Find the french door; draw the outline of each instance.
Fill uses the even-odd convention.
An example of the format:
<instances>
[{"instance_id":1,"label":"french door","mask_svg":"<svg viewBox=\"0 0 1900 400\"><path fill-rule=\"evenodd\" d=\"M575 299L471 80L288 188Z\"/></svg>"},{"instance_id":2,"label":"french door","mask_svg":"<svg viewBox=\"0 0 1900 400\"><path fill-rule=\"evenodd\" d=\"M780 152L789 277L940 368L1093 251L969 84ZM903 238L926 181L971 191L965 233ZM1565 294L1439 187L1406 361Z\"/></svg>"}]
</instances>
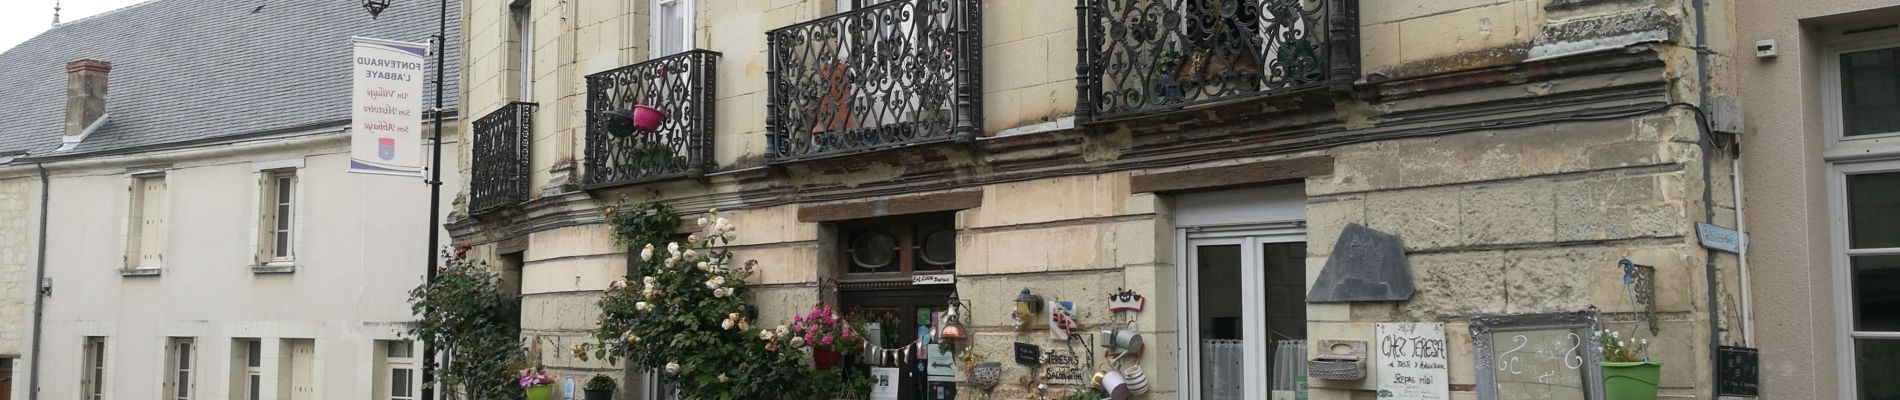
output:
<instances>
[{"instance_id":1,"label":"french door","mask_svg":"<svg viewBox=\"0 0 1900 400\"><path fill-rule=\"evenodd\" d=\"M1178 235L1181 258L1177 278L1182 282L1180 324L1181 381L1184 398L1215 400L1268 399L1272 390L1275 340L1305 340L1305 233L1299 222L1240 226L1183 228Z\"/></svg>"}]
</instances>

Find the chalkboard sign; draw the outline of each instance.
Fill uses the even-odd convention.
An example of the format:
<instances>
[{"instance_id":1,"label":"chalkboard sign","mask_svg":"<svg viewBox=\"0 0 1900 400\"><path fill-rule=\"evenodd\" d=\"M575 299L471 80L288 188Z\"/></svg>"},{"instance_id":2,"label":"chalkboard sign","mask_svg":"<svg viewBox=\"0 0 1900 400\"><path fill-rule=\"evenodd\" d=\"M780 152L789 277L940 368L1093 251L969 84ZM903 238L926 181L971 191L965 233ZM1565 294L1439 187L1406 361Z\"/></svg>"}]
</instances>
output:
<instances>
[{"instance_id":1,"label":"chalkboard sign","mask_svg":"<svg viewBox=\"0 0 1900 400\"><path fill-rule=\"evenodd\" d=\"M1483 400L1604 400L1599 350L1592 339L1597 328L1596 311L1592 310L1568 313L1530 314L1474 317L1469 324L1473 338L1479 397Z\"/></svg>"},{"instance_id":2,"label":"chalkboard sign","mask_svg":"<svg viewBox=\"0 0 1900 400\"><path fill-rule=\"evenodd\" d=\"M1718 351L1718 391L1721 396L1736 396L1755 397L1759 396L1759 354L1758 350L1751 348L1731 346L1721 346Z\"/></svg>"},{"instance_id":3,"label":"chalkboard sign","mask_svg":"<svg viewBox=\"0 0 1900 400\"><path fill-rule=\"evenodd\" d=\"M1041 361L1042 352L1039 346L1033 344L1018 342L1014 342L1014 358L1017 363L1029 366L1041 366Z\"/></svg>"}]
</instances>

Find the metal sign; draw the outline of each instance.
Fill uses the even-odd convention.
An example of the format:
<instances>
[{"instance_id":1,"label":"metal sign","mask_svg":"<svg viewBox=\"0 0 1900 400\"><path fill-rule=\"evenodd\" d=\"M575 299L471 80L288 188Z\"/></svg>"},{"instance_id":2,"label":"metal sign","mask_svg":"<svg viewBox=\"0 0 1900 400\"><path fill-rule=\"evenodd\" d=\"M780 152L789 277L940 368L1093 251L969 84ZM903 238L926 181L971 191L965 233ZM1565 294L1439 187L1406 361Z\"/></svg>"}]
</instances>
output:
<instances>
[{"instance_id":1,"label":"metal sign","mask_svg":"<svg viewBox=\"0 0 1900 400\"><path fill-rule=\"evenodd\" d=\"M1698 237L1702 246L1711 249L1737 254L1745 247L1747 239L1746 235L1734 229L1698 222L1697 227Z\"/></svg>"},{"instance_id":2,"label":"metal sign","mask_svg":"<svg viewBox=\"0 0 1900 400\"><path fill-rule=\"evenodd\" d=\"M1759 351L1752 348L1733 346L1721 346L1718 350L1718 374L1717 378L1718 394L1722 396L1736 396L1759 397Z\"/></svg>"},{"instance_id":3,"label":"metal sign","mask_svg":"<svg viewBox=\"0 0 1900 400\"><path fill-rule=\"evenodd\" d=\"M1042 353L1040 347L1036 345L1027 343L1017 342L1014 345L1014 358L1016 363L1029 366L1040 366Z\"/></svg>"},{"instance_id":4,"label":"metal sign","mask_svg":"<svg viewBox=\"0 0 1900 400\"><path fill-rule=\"evenodd\" d=\"M912 275L912 285L947 285L955 283L955 274L932 274L930 275Z\"/></svg>"},{"instance_id":5,"label":"metal sign","mask_svg":"<svg viewBox=\"0 0 1900 400\"><path fill-rule=\"evenodd\" d=\"M369 38L355 37L353 43L351 158L349 172L393 175L420 176L423 166L422 110L425 64L429 45Z\"/></svg>"}]
</instances>

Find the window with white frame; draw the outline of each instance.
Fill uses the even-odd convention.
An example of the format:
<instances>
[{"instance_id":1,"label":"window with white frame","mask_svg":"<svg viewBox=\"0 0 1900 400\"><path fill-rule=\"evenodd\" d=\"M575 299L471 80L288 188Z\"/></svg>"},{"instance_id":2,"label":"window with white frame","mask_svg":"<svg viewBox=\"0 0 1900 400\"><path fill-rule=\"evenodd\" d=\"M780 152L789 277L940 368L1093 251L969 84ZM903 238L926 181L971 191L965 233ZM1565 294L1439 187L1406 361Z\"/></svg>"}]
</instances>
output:
<instances>
[{"instance_id":1,"label":"window with white frame","mask_svg":"<svg viewBox=\"0 0 1900 400\"><path fill-rule=\"evenodd\" d=\"M420 363L414 343L407 340L383 340L377 342L376 357L378 364L375 380L376 400L416 400L421 387L421 383L417 373Z\"/></svg>"},{"instance_id":2,"label":"window with white frame","mask_svg":"<svg viewBox=\"0 0 1900 400\"><path fill-rule=\"evenodd\" d=\"M262 370L263 365L261 339L244 339L233 339L232 352L232 363L231 400L259 400L262 396L263 389Z\"/></svg>"},{"instance_id":3,"label":"window with white frame","mask_svg":"<svg viewBox=\"0 0 1900 400\"><path fill-rule=\"evenodd\" d=\"M1857 160L1836 157L1830 160L1830 204L1833 227L1835 286L1842 354L1850 355L1839 359L1844 387L1843 398L1874 399L1900 398L1900 380L1891 379L1894 370L1900 370L1900 156ZM1826 82L1824 101L1830 149L1854 149L1858 154L1900 154L1900 144L1885 139L1900 136L1900 81L1900 30L1890 25L1884 29L1849 29L1826 33L1833 47L1822 55Z\"/></svg>"},{"instance_id":4,"label":"window with white frame","mask_svg":"<svg viewBox=\"0 0 1900 400\"><path fill-rule=\"evenodd\" d=\"M650 57L657 58L675 54L694 48L693 27L695 19L695 0L652 0L652 21L650 25L652 32L650 39L652 52Z\"/></svg>"},{"instance_id":5,"label":"window with white frame","mask_svg":"<svg viewBox=\"0 0 1900 400\"><path fill-rule=\"evenodd\" d=\"M135 174L131 179L127 225L125 267L129 269L143 269L160 268L163 263L167 238L167 195L168 181L163 173Z\"/></svg>"},{"instance_id":6,"label":"window with white frame","mask_svg":"<svg viewBox=\"0 0 1900 400\"><path fill-rule=\"evenodd\" d=\"M1178 322L1181 326L1180 376L1184 398L1241 400L1292 397L1294 370L1274 368L1305 355L1281 351L1284 344L1296 348L1306 337L1306 255L1303 194L1298 187L1278 187L1178 196L1177 242L1181 247L1177 277L1181 287Z\"/></svg>"},{"instance_id":7,"label":"window with white frame","mask_svg":"<svg viewBox=\"0 0 1900 400\"><path fill-rule=\"evenodd\" d=\"M515 58L515 66L514 70L517 94L516 98L522 101L532 101L533 92L534 48L532 10L532 2L525 0L520 0L510 5L510 37L514 44Z\"/></svg>"},{"instance_id":8,"label":"window with white frame","mask_svg":"<svg viewBox=\"0 0 1900 400\"><path fill-rule=\"evenodd\" d=\"M260 194L258 263L266 265L286 265L294 261L295 249L296 203L298 184L297 175L295 169L261 171Z\"/></svg>"},{"instance_id":9,"label":"window with white frame","mask_svg":"<svg viewBox=\"0 0 1900 400\"><path fill-rule=\"evenodd\" d=\"M105 398L106 358L105 337L86 337L82 353L81 390L82 398L89 400L100 400Z\"/></svg>"},{"instance_id":10,"label":"window with white frame","mask_svg":"<svg viewBox=\"0 0 1900 400\"><path fill-rule=\"evenodd\" d=\"M195 340L191 338L172 338L168 340L166 351L166 380L161 398L176 400L189 400L193 398L194 386L195 382L193 373L195 365Z\"/></svg>"}]
</instances>

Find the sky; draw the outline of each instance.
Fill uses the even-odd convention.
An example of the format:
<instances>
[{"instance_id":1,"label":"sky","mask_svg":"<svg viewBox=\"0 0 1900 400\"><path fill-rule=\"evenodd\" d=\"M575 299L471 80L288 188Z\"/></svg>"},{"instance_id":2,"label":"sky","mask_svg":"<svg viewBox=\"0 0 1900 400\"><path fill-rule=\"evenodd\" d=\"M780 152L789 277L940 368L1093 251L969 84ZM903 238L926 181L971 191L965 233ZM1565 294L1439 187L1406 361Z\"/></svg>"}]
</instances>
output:
<instances>
[{"instance_id":1,"label":"sky","mask_svg":"<svg viewBox=\"0 0 1900 400\"><path fill-rule=\"evenodd\" d=\"M61 21L67 22L140 3L148 0L0 0L6 7L6 12L0 12L0 52L9 49L51 28L55 2L59 3L61 10L59 14Z\"/></svg>"}]
</instances>

